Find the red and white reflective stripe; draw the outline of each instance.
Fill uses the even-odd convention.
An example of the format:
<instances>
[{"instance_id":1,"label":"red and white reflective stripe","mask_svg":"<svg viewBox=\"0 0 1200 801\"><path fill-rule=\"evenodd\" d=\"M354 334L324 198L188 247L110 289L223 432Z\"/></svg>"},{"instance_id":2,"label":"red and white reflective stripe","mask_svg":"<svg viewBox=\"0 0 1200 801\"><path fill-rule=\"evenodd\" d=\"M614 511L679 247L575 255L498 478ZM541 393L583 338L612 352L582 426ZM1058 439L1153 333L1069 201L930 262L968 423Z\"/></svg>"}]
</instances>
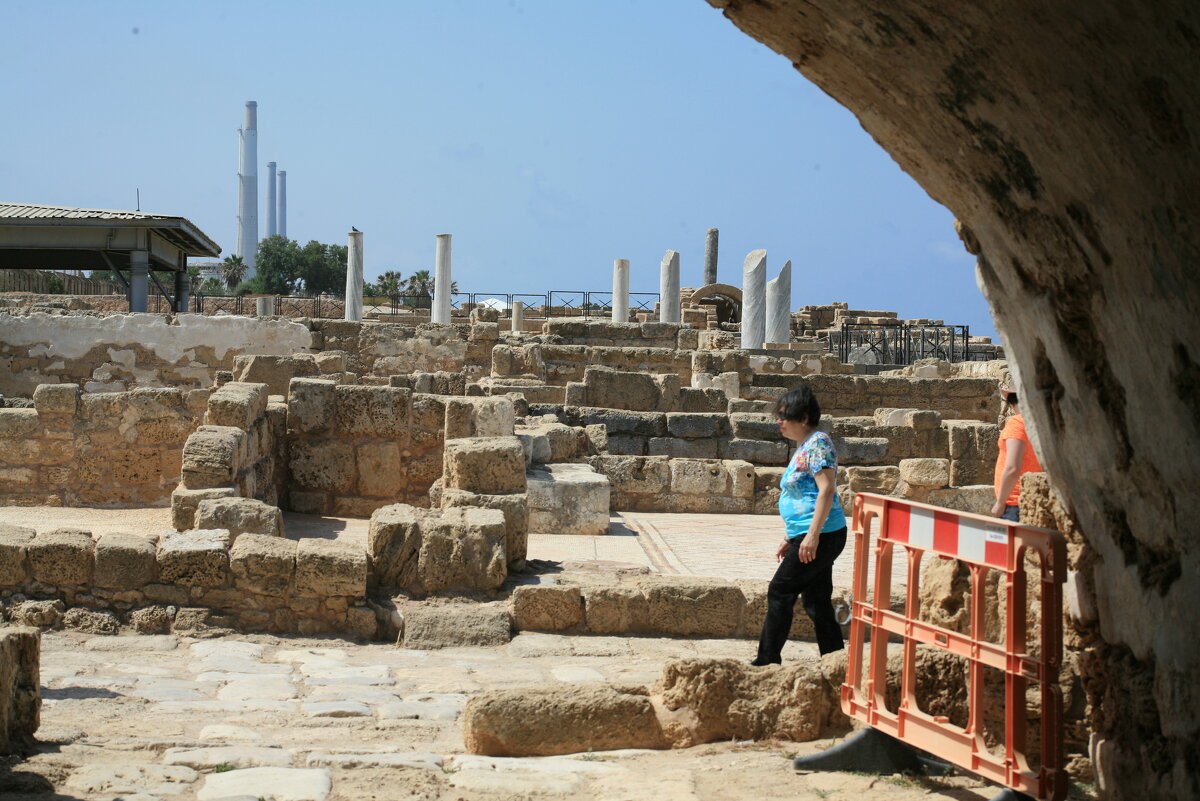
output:
<instances>
[{"instance_id":1,"label":"red and white reflective stripe","mask_svg":"<svg viewBox=\"0 0 1200 801\"><path fill-rule=\"evenodd\" d=\"M1009 533L1006 525L987 523L969 518L961 518L956 512L927 509L899 503L888 503L883 538L916 548L1000 568L1008 568Z\"/></svg>"}]
</instances>

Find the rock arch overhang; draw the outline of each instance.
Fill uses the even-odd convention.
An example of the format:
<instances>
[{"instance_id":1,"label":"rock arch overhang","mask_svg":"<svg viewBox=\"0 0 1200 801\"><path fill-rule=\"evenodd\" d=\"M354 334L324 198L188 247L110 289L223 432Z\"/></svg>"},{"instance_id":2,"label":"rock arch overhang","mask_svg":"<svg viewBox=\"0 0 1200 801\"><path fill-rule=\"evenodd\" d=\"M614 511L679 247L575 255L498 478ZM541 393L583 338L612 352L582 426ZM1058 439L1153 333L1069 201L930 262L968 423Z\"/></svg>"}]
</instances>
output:
<instances>
[{"instance_id":1,"label":"rock arch overhang","mask_svg":"<svg viewBox=\"0 0 1200 801\"><path fill-rule=\"evenodd\" d=\"M707 0L742 30L788 58L799 71L856 114L864 127L929 194L957 214L965 247L978 256L977 275L1021 378L1043 461L1096 554L1095 566L1078 579L1094 586L1102 644L1096 649L1100 736L1106 738L1108 796L1183 799L1200 791L1200 725L1200 552L1200 276L1200 173L1200 3L1183 0L1136 3L1094 0L929 3L901 0Z\"/></svg>"},{"instance_id":2,"label":"rock arch overhang","mask_svg":"<svg viewBox=\"0 0 1200 801\"><path fill-rule=\"evenodd\" d=\"M715 283L706 285L695 290L687 300L692 303L698 303L705 299L720 296L726 297L735 301L740 305L743 299L742 293L740 289L731 285L720 283Z\"/></svg>"}]
</instances>

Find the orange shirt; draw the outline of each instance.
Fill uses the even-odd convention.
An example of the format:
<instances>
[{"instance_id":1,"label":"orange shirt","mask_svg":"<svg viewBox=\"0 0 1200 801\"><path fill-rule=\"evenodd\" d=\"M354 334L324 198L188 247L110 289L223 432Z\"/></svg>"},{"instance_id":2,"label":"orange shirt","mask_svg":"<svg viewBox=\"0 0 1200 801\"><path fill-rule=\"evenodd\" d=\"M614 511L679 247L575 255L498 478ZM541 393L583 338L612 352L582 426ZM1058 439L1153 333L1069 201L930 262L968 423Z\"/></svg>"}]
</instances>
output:
<instances>
[{"instance_id":1,"label":"orange shirt","mask_svg":"<svg viewBox=\"0 0 1200 801\"><path fill-rule=\"evenodd\" d=\"M1028 438L1022 415L1016 414L1007 420L1001 432L998 444L999 452L994 473L994 487L999 488L1007 454L1007 441L1011 439L1019 440L1025 442L1025 448L1019 476L1029 472L1041 472L1042 469L1032 446ZM1019 495L1020 483L1018 475L1018 480L1005 503L1009 506L1019 505Z\"/></svg>"}]
</instances>

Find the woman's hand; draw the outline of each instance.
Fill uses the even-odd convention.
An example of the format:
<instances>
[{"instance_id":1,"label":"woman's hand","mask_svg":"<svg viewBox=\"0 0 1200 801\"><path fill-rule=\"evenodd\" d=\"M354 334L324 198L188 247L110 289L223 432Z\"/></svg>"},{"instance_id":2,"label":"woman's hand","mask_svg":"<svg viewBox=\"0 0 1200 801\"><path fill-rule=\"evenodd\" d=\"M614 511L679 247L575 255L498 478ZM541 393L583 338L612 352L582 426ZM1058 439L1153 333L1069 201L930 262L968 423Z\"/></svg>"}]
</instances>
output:
<instances>
[{"instance_id":1,"label":"woman's hand","mask_svg":"<svg viewBox=\"0 0 1200 801\"><path fill-rule=\"evenodd\" d=\"M816 554L819 543L820 534L810 532L804 538L800 544L798 552L798 558L803 563L809 563L815 559Z\"/></svg>"},{"instance_id":2,"label":"woman's hand","mask_svg":"<svg viewBox=\"0 0 1200 801\"><path fill-rule=\"evenodd\" d=\"M990 514L994 517L1000 517L1005 513L1006 505L1003 500L997 500L992 507Z\"/></svg>"},{"instance_id":3,"label":"woman's hand","mask_svg":"<svg viewBox=\"0 0 1200 801\"><path fill-rule=\"evenodd\" d=\"M791 543L786 537L777 549L776 558L777 562L781 562L791 545Z\"/></svg>"}]
</instances>

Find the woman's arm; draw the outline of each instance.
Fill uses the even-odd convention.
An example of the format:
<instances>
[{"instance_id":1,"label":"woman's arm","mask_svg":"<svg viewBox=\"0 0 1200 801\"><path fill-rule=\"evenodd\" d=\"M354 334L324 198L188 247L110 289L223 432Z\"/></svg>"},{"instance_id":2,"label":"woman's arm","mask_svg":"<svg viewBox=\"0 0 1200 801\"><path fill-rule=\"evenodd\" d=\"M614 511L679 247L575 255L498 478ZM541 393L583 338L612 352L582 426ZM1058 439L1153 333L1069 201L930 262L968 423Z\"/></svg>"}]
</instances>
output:
<instances>
[{"instance_id":1,"label":"woman's arm","mask_svg":"<svg viewBox=\"0 0 1200 801\"><path fill-rule=\"evenodd\" d=\"M1006 439L1006 457L999 484L996 488L996 496L995 503L992 509L992 516L999 517L1004 513L1007 499L1012 492L1020 476L1026 445L1024 440L1014 438Z\"/></svg>"},{"instance_id":2,"label":"woman's arm","mask_svg":"<svg viewBox=\"0 0 1200 801\"><path fill-rule=\"evenodd\" d=\"M801 562L806 563L814 560L819 543L821 531L832 507L835 489L835 468L825 468L813 475L818 488L818 495L814 510L813 519L808 532L799 546L798 557Z\"/></svg>"}]
</instances>

